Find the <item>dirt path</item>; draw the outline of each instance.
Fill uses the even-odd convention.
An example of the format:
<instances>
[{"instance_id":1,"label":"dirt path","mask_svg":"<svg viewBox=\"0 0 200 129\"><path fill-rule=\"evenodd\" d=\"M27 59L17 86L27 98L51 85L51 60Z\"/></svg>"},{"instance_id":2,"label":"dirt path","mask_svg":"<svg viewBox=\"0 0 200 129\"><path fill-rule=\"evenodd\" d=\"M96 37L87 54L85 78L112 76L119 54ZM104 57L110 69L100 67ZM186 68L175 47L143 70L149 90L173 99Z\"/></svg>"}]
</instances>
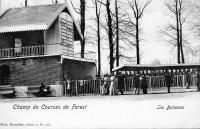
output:
<instances>
[{"instance_id":1,"label":"dirt path","mask_svg":"<svg viewBox=\"0 0 200 129\"><path fill-rule=\"evenodd\" d=\"M66 127L71 128L73 127L86 128L136 128L140 127L145 128L181 128L189 128L200 127L200 92L187 92L185 93L159 94L138 95L108 96L85 96L79 97L41 98L19 99L4 100L0 100L0 129L11 128L28 128L62 128ZM33 109L33 107L37 108L38 105L38 109ZM4 125L2 124L7 124L8 126Z\"/></svg>"}]
</instances>

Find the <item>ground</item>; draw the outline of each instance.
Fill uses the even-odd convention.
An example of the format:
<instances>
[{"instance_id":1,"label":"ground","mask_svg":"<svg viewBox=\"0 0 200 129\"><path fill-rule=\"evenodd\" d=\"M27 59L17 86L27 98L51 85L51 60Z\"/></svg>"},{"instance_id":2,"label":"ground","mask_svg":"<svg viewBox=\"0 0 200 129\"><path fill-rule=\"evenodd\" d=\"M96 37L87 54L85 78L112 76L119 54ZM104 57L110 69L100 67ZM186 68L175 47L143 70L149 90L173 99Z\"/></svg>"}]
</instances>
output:
<instances>
[{"instance_id":1,"label":"ground","mask_svg":"<svg viewBox=\"0 0 200 129\"><path fill-rule=\"evenodd\" d=\"M151 128L200 128L200 92L181 92L177 93L172 93L170 94L166 93L160 94L136 95L130 94L114 96L90 96L68 97L62 97L54 98L56 97L42 98L30 98L26 99L22 98L18 99L4 99L0 100L0 129L13 128L33 128L72 128L74 127L83 128ZM174 107L180 109L171 109L167 110L168 105L172 108ZM38 109L34 109L32 108L38 105ZM158 108L165 108L163 109L156 109ZM41 109L46 108L48 109Z\"/></svg>"}]
</instances>

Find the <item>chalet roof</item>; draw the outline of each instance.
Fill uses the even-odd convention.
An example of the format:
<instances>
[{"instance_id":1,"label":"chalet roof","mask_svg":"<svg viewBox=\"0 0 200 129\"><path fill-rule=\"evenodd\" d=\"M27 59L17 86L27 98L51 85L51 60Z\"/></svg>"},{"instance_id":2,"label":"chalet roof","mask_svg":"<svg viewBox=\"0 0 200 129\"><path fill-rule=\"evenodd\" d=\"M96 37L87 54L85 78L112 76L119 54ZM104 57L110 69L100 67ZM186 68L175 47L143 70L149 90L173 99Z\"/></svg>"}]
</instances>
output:
<instances>
[{"instance_id":1,"label":"chalet roof","mask_svg":"<svg viewBox=\"0 0 200 129\"><path fill-rule=\"evenodd\" d=\"M61 4L45 5L33 6L18 8L9 9L0 14L0 33L13 32L25 31L40 30L47 30L58 17L61 12L66 11L70 14L74 22L75 27L76 25L75 29L79 34L81 38L80 28L77 25L72 14L69 9L67 3L63 3L65 4Z\"/></svg>"}]
</instances>

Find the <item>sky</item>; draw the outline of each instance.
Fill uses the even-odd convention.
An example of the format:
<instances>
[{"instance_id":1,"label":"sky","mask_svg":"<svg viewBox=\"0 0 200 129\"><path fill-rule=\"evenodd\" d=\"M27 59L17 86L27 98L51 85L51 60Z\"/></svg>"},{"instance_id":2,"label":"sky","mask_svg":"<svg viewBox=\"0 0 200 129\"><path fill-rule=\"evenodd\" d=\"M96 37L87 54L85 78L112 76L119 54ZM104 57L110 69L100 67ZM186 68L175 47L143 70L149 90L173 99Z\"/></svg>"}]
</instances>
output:
<instances>
[{"instance_id":1,"label":"sky","mask_svg":"<svg viewBox=\"0 0 200 129\"><path fill-rule=\"evenodd\" d=\"M176 63L176 51L174 51L160 35L159 32L167 23L170 19L171 17L169 16L167 11L164 5L165 0L153 0L149 6L145 9L144 15L141 22L141 26L143 30L142 37L143 39L140 46L142 55L141 63L144 64L151 64L153 60L158 59L156 60L160 60L162 64ZM21 3L24 0L2 0L1 10L3 10L7 8L18 7L22 6ZM29 0L28 6L29 5L50 4L53 2L50 0ZM106 66L107 64L108 66L108 57L107 59L108 51L106 50L102 50L102 62L107 62ZM88 49L92 49L93 51L97 51L97 47L91 46L89 46L85 48ZM78 0L73 0L75 6L78 7ZM88 11L88 15L93 15L94 11ZM78 18L78 14L74 13L75 17ZM107 71L109 67L107 67L103 70ZM131 52L135 54L135 51L134 50ZM60 0L61 3L65 0ZM81 48L77 48L78 51Z\"/></svg>"}]
</instances>

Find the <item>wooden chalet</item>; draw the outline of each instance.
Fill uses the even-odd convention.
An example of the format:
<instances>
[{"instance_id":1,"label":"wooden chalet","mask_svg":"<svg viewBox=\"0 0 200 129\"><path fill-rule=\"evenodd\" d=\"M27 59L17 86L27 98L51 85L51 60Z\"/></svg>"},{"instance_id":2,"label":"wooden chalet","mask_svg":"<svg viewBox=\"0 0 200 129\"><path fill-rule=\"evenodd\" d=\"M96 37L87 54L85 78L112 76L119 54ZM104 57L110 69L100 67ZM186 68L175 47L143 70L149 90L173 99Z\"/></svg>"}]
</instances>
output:
<instances>
[{"instance_id":1,"label":"wooden chalet","mask_svg":"<svg viewBox=\"0 0 200 129\"><path fill-rule=\"evenodd\" d=\"M9 84L18 86L21 85L34 85L39 84L42 82L46 84L53 84L57 81L61 81L65 78L69 77L73 79L90 79L95 77L96 73L95 53L91 52L89 53L85 52L85 58L80 58L80 53L78 56L74 51L74 41L79 41L83 38L80 32L80 29L66 3L63 4L46 5L32 6L19 8L15 8L6 10L0 14L0 85L5 85Z\"/></svg>"}]
</instances>

